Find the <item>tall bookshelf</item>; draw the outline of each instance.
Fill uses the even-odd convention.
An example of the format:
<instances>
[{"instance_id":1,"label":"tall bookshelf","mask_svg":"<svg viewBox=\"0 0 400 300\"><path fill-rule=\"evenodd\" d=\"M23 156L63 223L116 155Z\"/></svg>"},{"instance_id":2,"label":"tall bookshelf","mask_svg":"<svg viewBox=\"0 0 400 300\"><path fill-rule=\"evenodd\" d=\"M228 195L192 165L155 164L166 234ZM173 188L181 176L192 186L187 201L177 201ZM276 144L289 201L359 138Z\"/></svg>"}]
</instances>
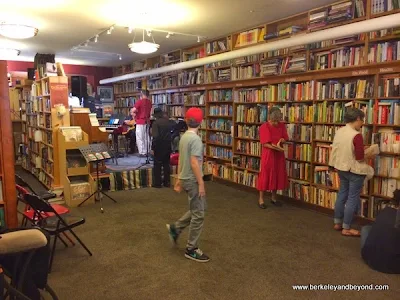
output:
<instances>
[{"instance_id":1,"label":"tall bookshelf","mask_svg":"<svg viewBox=\"0 0 400 300\"><path fill-rule=\"evenodd\" d=\"M54 76L38 79L33 84L29 101L25 101L26 113L22 118L26 120L26 127L23 136L25 147L23 163L23 167L37 177L39 181L49 189L56 190L62 187L60 171L60 162L58 152L58 148L57 131L60 126L65 127L70 125L68 105L68 77L60 76ZM65 113L61 116L56 108L61 105L65 107Z\"/></svg>"},{"instance_id":2,"label":"tall bookshelf","mask_svg":"<svg viewBox=\"0 0 400 300\"><path fill-rule=\"evenodd\" d=\"M362 109L367 116L362 131L365 144L380 143L382 153L370 164L375 166L376 175L363 189L360 216L373 220L377 211L386 204L381 200L388 200L394 187L400 188L400 175L398 171L400 164L400 118L399 113L400 49L400 28L389 29L283 49L211 64L203 66L204 82L196 82L190 85L184 84L180 80L178 87L154 86L151 90L152 98L165 99L160 102L167 107L168 94L185 94L202 90L205 95L206 137L205 152L209 169L216 178L254 188L256 187L260 160L259 126L264 122L271 106L279 106L283 114L290 139L285 145L290 186L284 195L316 209L332 210L339 186L338 174L327 171L331 144L336 130L344 125L344 108L352 106ZM205 55L209 56L254 45L288 38L294 35L316 31L400 12L400 8L386 0L343 0L283 19L263 24L203 43ZM225 97L215 97L223 91L231 91L233 97L225 102ZM161 55L147 60L161 62ZM188 70L183 70L179 72L183 78Z\"/></svg>"}]
</instances>

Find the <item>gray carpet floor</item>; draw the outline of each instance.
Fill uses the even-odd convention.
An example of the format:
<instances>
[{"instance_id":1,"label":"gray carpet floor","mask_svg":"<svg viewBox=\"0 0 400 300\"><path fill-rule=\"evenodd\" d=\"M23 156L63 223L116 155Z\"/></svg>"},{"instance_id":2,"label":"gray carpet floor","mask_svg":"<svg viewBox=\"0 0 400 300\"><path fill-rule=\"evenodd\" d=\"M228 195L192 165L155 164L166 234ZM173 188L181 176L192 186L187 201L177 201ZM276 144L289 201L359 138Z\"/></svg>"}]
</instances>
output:
<instances>
[{"instance_id":1,"label":"gray carpet floor","mask_svg":"<svg viewBox=\"0 0 400 300\"><path fill-rule=\"evenodd\" d=\"M183 194L177 194L171 188L155 189L149 188L109 193L118 200L116 204L104 198L105 213L101 215L99 203L85 207L72 209L73 214L86 216L86 223L75 230L94 254L91 258L79 245L69 248L59 245L49 282L61 300L118 299L315 299L398 299L400 288L400 275L388 275L371 270L360 258L360 239L345 237L332 230L332 219L328 216L286 205L281 208L269 207L265 211L257 208L257 195L217 183L206 182L208 206L200 247L211 259L210 263L200 264L183 257L187 232L183 232L177 248L172 247L168 238L165 224L178 218L187 210L187 197ZM294 291L292 286L300 284L388 284L390 291L340 291Z\"/></svg>"}]
</instances>

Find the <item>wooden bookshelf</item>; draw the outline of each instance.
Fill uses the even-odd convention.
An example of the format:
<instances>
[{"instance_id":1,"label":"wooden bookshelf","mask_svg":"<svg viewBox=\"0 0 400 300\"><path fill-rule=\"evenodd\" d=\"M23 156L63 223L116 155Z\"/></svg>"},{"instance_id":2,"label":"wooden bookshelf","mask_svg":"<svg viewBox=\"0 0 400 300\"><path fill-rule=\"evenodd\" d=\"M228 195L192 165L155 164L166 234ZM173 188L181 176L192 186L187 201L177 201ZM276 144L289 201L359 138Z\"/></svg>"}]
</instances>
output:
<instances>
[{"instance_id":1,"label":"wooden bookshelf","mask_svg":"<svg viewBox=\"0 0 400 300\"><path fill-rule=\"evenodd\" d=\"M60 160L58 150L58 146L57 131L60 126L69 126L70 122L68 106L68 77L58 76L48 77L37 80L33 83L29 101L25 101L26 111L23 117L26 121L26 127L23 133L25 144L23 167L37 177L39 181L49 189L55 190L62 189L60 169ZM57 106L64 106L66 109L63 116L59 116Z\"/></svg>"},{"instance_id":2,"label":"wooden bookshelf","mask_svg":"<svg viewBox=\"0 0 400 300\"><path fill-rule=\"evenodd\" d=\"M400 46L400 29L390 28L384 30L294 47L216 63L204 66L204 81L191 84L178 79L179 85L172 88L161 84L151 91L154 106L159 104L166 110L179 104L167 102L172 93L185 97L200 90L204 91L206 124L205 137L206 159L209 171L216 178L221 178L240 185L255 188L259 169L260 150L258 128L265 121L268 109L272 106L280 107L285 117L285 122L291 135L286 151L295 151L287 159L291 188L284 194L310 206L331 210L338 190L338 181L329 186L324 184L323 173L329 155L322 148L329 148L332 142L334 130L344 125L342 110L349 105L366 111L366 121L362 131L366 145L373 143L373 139L389 131L398 131L400 127L396 120L384 121L381 116L396 108L400 95L384 94L384 81L400 78L400 56L392 56ZM203 46L207 56L286 38L291 36L361 21L379 16L398 12L398 9L374 14L373 0L353 0L350 5L344 0L283 19L253 27L205 42ZM400 187L398 176L384 169L364 188L362 195L361 215L366 219L373 219L375 212L380 206L379 199L387 199L388 180ZM383 151L377 160L387 159L382 165L397 164L391 160L400 158L400 153L396 151ZM231 90L233 99L227 102L223 99L212 99L209 92ZM214 114L215 108L232 105L231 113L222 115ZM253 37L258 28L258 34L265 28L265 36L262 41ZM180 77L187 76L188 70L181 70ZM147 60L161 62L161 56ZM248 35L248 43L239 43ZM182 109L186 110L187 106L183 100ZM324 157L323 162L316 158ZM216 147L220 153L214 152Z\"/></svg>"}]
</instances>

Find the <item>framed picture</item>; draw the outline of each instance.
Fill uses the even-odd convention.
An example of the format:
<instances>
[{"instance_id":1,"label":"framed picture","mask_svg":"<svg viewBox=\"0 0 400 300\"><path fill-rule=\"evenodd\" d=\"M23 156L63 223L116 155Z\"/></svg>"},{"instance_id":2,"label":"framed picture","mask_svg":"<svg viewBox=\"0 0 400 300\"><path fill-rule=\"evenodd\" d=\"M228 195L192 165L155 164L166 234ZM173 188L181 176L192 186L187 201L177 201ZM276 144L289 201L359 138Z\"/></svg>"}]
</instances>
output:
<instances>
[{"instance_id":1,"label":"framed picture","mask_svg":"<svg viewBox=\"0 0 400 300\"><path fill-rule=\"evenodd\" d=\"M97 92L102 103L113 103L113 87L105 86L100 86L98 87L97 88Z\"/></svg>"}]
</instances>

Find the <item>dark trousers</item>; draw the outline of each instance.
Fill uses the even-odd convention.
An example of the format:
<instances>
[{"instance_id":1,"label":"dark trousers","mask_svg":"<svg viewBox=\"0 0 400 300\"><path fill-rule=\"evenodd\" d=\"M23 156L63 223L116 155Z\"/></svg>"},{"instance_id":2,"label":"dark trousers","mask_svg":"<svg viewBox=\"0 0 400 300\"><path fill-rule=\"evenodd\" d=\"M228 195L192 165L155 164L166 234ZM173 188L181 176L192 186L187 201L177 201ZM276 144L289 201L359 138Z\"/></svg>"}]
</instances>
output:
<instances>
[{"instance_id":1,"label":"dark trousers","mask_svg":"<svg viewBox=\"0 0 400 300\"><path fill-rule=\"evenodd\" d=\"M130 152L135 153L136 145L136 133L134 128L133 130L131 130L126 134L126 138L129 142L129 144Z\"/></svg>"},{"instance_id":2,"label":"dark trousers","mask_svg":"<svg viewBox=\"0 0 400 300\"><path fill-rule=\"evenodd\" d=\"M163 141L154 146L154 186L159 187L161 186L162 168L163 170L163 182L164 186L170 186L170 165L171 145L171 141Z\"/></svg>"}]
</instances>

